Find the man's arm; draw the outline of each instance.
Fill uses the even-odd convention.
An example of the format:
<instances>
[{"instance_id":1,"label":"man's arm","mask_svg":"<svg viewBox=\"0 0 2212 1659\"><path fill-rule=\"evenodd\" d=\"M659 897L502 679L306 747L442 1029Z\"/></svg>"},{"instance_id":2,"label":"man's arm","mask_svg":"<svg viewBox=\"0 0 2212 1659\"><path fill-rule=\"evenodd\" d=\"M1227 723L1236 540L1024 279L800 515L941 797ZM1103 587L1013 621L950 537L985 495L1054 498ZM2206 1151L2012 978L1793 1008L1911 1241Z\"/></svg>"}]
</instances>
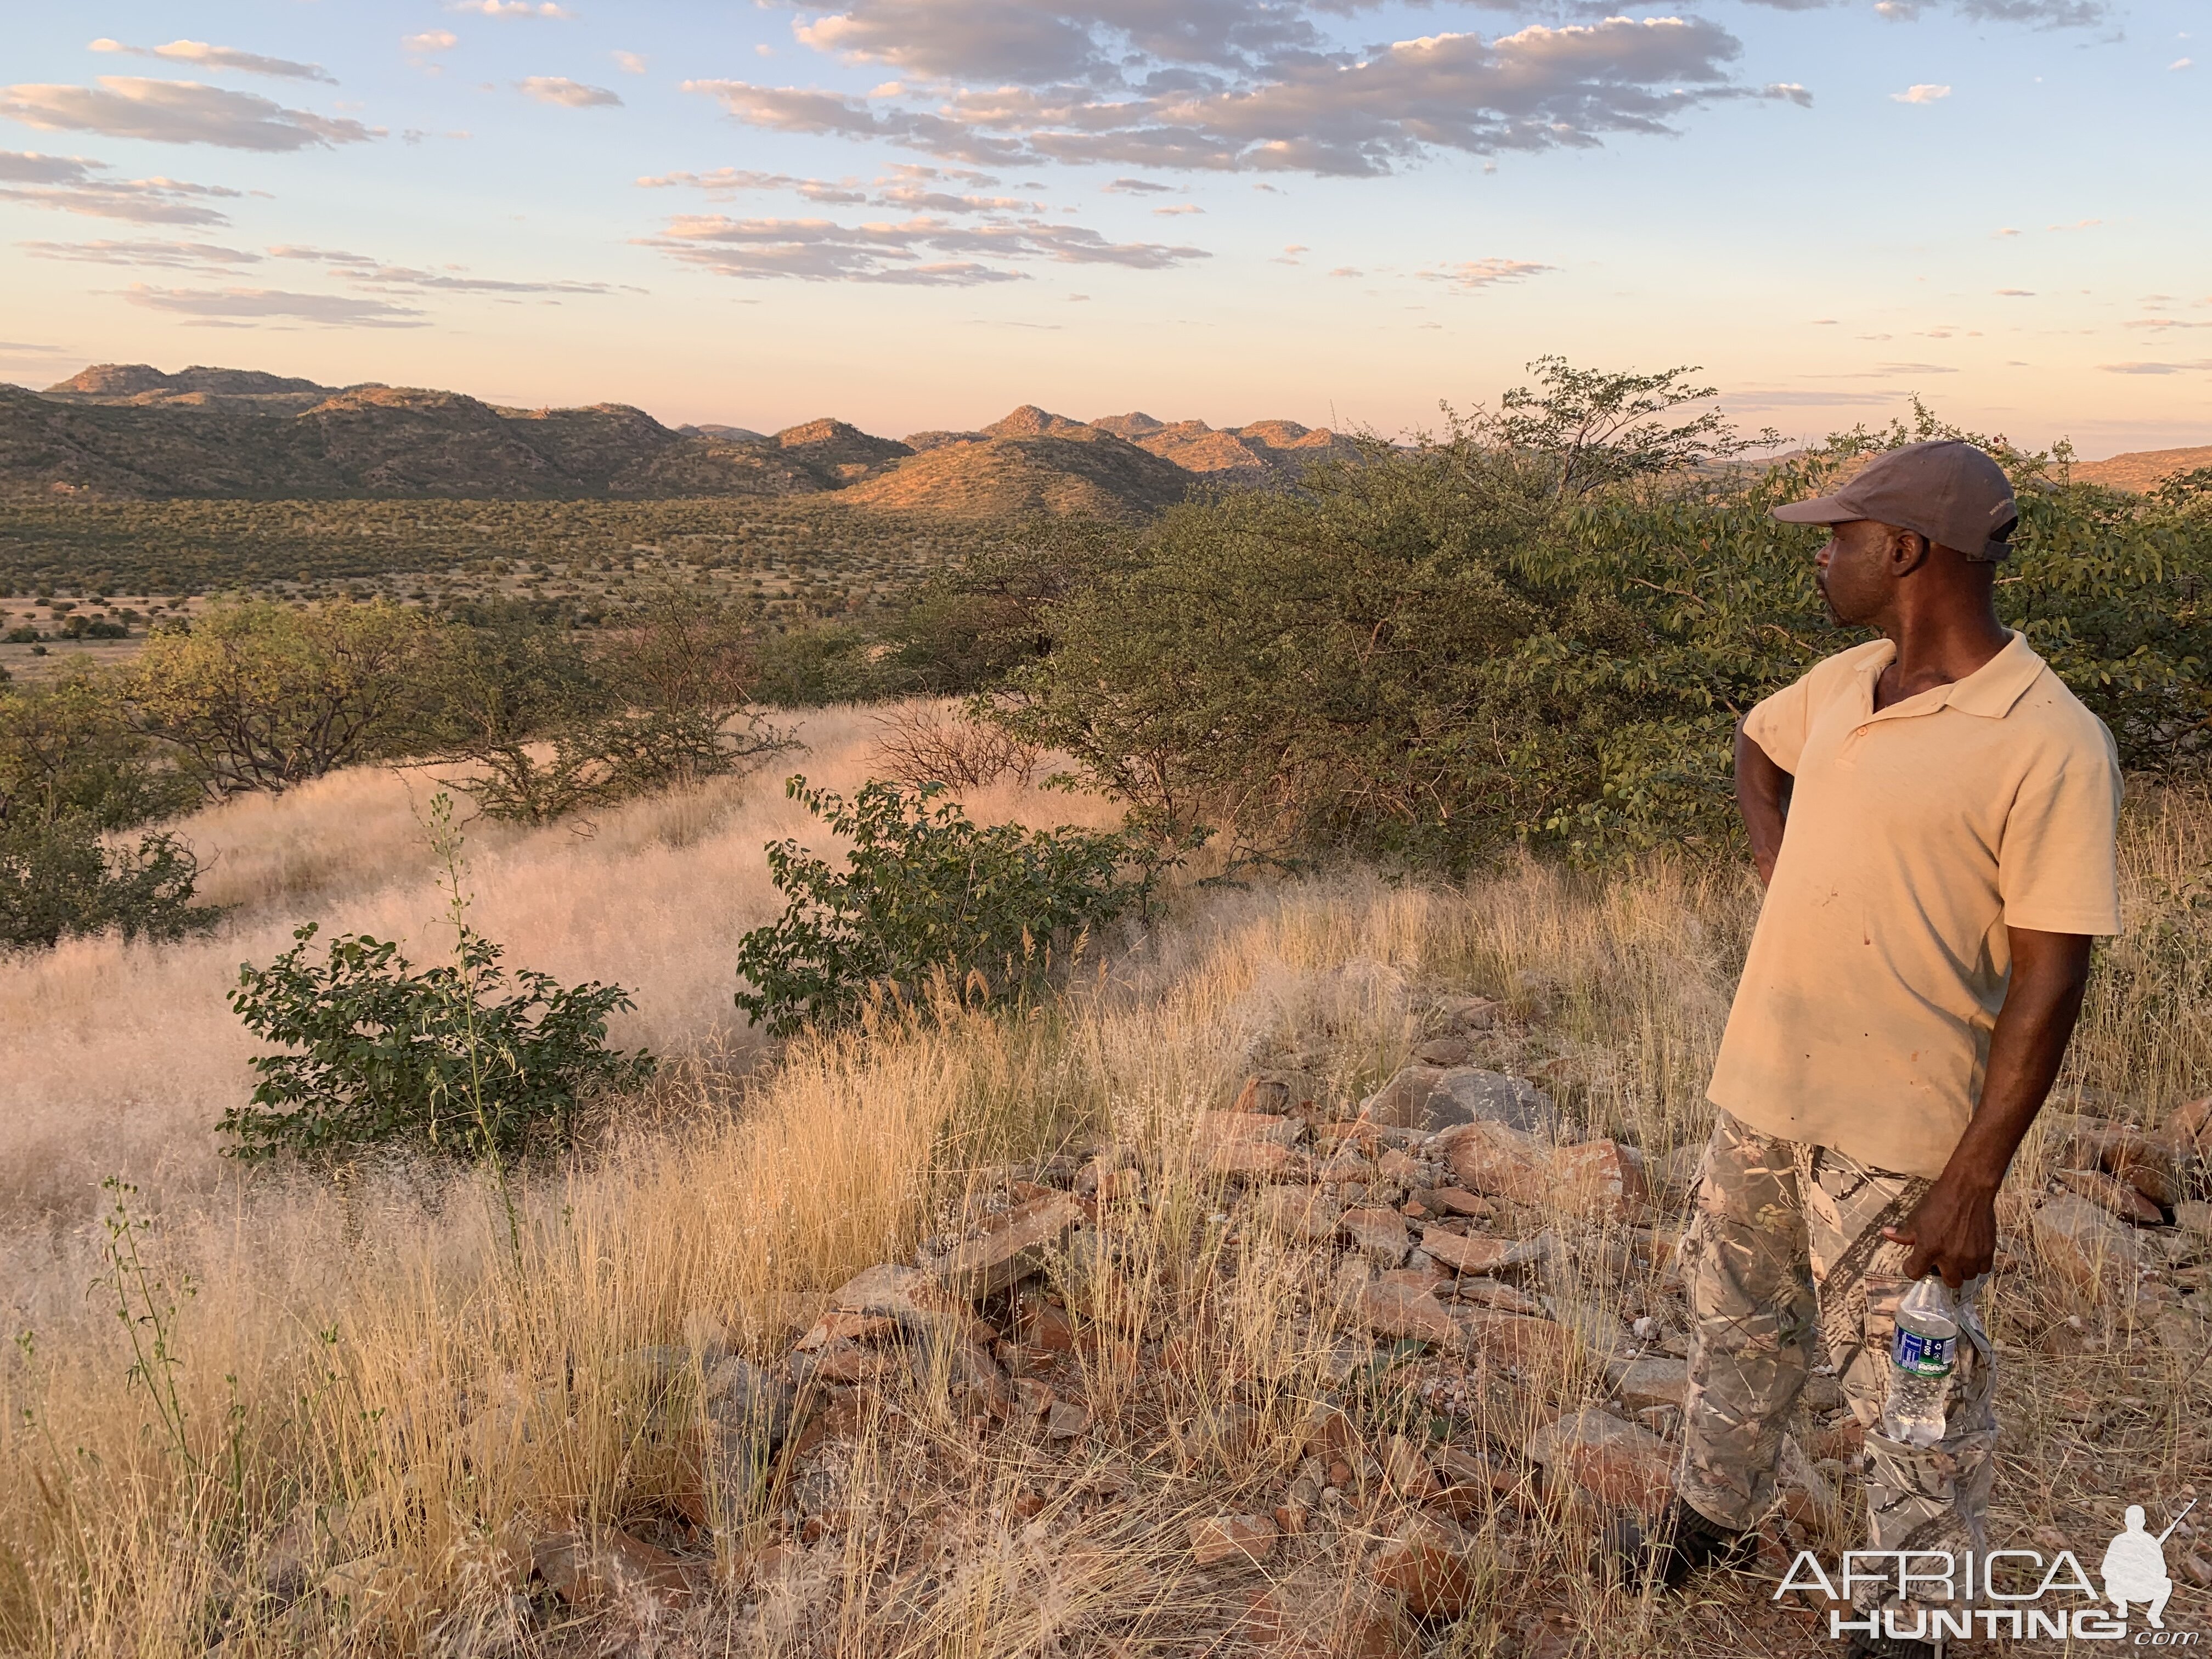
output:
<instances>
[{"instance_id":1,"label":"man's arm","mask_svg":"<svg viewBox=\"0 0 2212 1659\"><path fill-rule=\"evenodd\" d=\"M1762 884L1770 884L1782 843L1787 803L1793 776L1773 761L1739 721L1735 738L1735 778L1739 809L1747 831L1753 858Z\"/></svg>"},{"instance_id":2,"label":"man's arm","mask_svg":"<svg viewBox=\"0 0 2212 1659\"><path fill-rule=\"evenodd\" d=\"M1903 1271L1911 1279L1937 1270L1952 1289L1990 1270L1996 1246L1995 1198L2016 1151L2054 1082L2081 1009L2089 968L2092 937L2008 928L2013 959L2010 982L1993 1030L1984 1085L1971 1121L1942 1172L1910 1216L1898 1227L1883 1229L1886 1238L1913 1246Z\"/></svg>"}]
</instances>

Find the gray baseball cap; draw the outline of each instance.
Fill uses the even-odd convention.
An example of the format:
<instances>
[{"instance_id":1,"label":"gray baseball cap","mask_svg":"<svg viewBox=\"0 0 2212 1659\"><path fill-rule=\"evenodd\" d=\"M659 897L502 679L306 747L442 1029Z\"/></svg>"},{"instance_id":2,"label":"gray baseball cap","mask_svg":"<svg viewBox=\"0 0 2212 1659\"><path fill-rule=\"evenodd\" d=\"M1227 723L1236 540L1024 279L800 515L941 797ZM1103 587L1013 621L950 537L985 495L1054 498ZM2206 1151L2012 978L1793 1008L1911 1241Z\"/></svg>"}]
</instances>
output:
<instances>
[{"instance_id":1,"label":"gray baseball cap","mask_svg":"<svg viewBox=\"0 0 2212 1659\"><path fill-rule=\"evenodd\" d=\"M1771 516L1790 523L1832 524L1868 520L1914 531L1975 561L2002 560L2010 550L2006 541L2019 519L2014 495L2002 468L1984 450L1960 440L1939 440L1912 443L1876 457L1832 495L1774 507Z\"/></svg>"}]
</instances>

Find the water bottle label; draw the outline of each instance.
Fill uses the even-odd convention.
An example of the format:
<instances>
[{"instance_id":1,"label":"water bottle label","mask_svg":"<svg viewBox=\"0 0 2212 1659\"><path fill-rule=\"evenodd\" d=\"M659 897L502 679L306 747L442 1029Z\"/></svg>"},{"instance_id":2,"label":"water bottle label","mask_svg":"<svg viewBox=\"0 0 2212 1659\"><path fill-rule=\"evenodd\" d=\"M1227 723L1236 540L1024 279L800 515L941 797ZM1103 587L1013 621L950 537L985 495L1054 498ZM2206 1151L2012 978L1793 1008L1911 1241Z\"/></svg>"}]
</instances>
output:
<instances>
[{"instance_id":1,"label":"water bottle label","mask_svg":"<svg viewBox=\"0 0 2212 1659\"><path fill-rule=\"evenodd\" d=\"M1898 1369L1919 1376L1938 1378L1948 1376L1953 1368L1956 1336L1939 1336L1911 1331L1900 1325L1895 1328L1893 1352L1893 1363Z\"/></svg>"}]
</instances>

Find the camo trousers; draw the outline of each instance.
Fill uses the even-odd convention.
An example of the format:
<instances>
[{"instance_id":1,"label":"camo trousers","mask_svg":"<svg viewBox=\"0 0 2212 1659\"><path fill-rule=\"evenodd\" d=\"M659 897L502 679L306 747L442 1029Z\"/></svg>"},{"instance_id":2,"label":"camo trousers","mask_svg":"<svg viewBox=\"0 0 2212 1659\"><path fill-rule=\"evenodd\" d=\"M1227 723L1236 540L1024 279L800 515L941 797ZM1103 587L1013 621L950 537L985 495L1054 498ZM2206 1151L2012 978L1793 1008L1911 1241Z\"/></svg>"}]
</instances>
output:
<instances>
[{"instance_id":1,"label":"camo trousers","mask_svg":"<svg viewBox=\"0 0 2212 1659\"><path fill-rule=\"evenodd\" d=\"M1965 1303L1943 1437L1933 1447L1917 1449L1881 1433L1894 1309L1909 1284L1900 1274L1907 1248L1882 1239L1880 1230L1903 1221L1929 1187L1926 1180L1863 1167L1832 1150L1759 1133L1723 1113L1717 1114L1680 1261L1693 1317L1680 1493L1707 1518L1737 1529L1757 1524L1772 1501L1775 1469L1787 1420L1817 1349L1837 1371L1849 1409L1865 1430L1865 1490L1872 1549L1986 1550L1985 1521L1996 1438L1990 1344L1971 1301Z\"/></svg>"}]
</instances>

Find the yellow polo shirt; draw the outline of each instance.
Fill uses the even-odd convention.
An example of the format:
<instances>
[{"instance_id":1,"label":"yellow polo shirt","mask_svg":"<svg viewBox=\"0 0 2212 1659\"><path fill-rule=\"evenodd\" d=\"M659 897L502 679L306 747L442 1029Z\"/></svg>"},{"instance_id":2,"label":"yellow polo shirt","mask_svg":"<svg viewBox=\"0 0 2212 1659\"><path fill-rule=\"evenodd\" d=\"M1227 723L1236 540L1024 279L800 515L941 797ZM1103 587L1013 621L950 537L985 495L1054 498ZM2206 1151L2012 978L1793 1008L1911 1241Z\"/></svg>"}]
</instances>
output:
<instances>
[{"instance_id":1,"label":"yellow polo shirt","mask_svg":"<svg viewBox=\"0 0 2212 1659\"><path fill-rule=\"evenodd\" d=\"M1895 647L1883 640L1832 655L1751 710L1744 731L1795 780L1784 839L1718 1055L1708 1098L1754 1130L1831 1147L1870 1167L1930 1177L1941 1172L1974 1109L2011 964L2007 927L2063 933L2114 934L2121 929L2114 840L2122 781L2111 733L2018 635L1972 675L1875 711L1873 694Z\"/></svg>"}]
</instances>

